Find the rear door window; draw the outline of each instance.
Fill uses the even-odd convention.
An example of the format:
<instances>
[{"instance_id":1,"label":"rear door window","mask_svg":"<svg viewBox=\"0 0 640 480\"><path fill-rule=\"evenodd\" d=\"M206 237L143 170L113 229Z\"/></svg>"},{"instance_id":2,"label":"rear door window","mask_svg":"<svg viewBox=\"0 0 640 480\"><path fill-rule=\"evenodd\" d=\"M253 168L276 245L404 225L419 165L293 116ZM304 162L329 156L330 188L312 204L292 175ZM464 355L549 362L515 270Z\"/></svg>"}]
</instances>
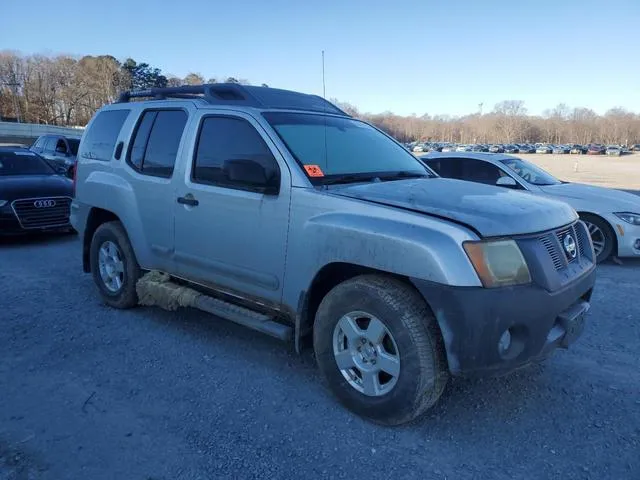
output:
<instances>
[{"instance_id":1,"label":"rear door window","mask_svg":"<svg viewBox=\"0 0 640 480\"><path fill-rule=\"evenodd\" d=\"M137 127L127 160L132 167L141 173L149 175L170 178L172 175L181 140L188 117L187 113L182 110L147 110L143 114Z\"/></svg>"},{"instance_id":2,"label":"rear door window","mask_svg":"<svg viewBox=\"0 0 640 480\"><path fill-rule=\"evenodd\" d=\"M113 155L116 143L122 127L126 119L130 112L127 108L120 110L108 110L98 113L91 125L84 138L82 144L82 152L81 156L88 159L104 161L110 161Z\"/></svg>"}]
</instances>

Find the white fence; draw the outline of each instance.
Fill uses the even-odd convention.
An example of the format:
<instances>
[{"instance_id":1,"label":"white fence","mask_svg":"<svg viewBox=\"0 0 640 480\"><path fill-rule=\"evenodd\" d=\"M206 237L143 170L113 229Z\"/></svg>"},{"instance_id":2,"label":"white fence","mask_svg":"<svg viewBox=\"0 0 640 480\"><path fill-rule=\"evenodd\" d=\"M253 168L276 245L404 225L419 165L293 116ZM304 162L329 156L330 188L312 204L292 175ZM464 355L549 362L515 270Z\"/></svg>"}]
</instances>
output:
<instances>
[{"instance_id":1,"label":"white fence","mask_svg":"<svg viewBox=\"0 0 640 480\"><path fill-rule=\"evenodd\" d=\"M37 138L42 135L48 134L52 134L72 136L81 136L85 127L63 127L50 125L23 123L5 122L0 122L0 143L18 143L31 144Z\"/></svg>"}]
</instances>

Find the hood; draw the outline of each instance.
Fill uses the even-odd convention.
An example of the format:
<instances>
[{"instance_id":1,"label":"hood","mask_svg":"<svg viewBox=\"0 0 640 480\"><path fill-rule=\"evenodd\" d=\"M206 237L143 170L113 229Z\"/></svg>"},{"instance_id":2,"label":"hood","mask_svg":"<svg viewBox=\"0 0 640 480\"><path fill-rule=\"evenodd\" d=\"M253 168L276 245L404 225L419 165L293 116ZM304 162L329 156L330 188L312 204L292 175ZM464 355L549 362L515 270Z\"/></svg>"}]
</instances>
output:
<instances>
[{"instance_id":1,"label":"hood","mask_svg":"<svg viewBox=\"0 0 640 480\"><path fill-rule=\"evenodd\" d=\"M10 201L20 198L30 198L50 196L72 196L73 190L73 183L69 178L58 175L19 175L15 176L0 176L0 199Z\"/></svg>"},{"instance_id":2,"label":"hood","mask_svg":"<svg viewBox=\"0 0 640 480\"><path fill-rule=\"evenodd\" d=\"M330 193L409 210L448 219L471 227L484 237L507 236L537 232L553 229L570 223L578 218L574 209L565 203L526 193L487 185L445 178L432 178L351 185L332 189Z\"/></svg>"},{"instance_id":3,"label":"hood","mask_svg":"<svg viewBox=\"0 0 640 480\"><path fill-rule=\"evenodd\" d=\"M627 212L640 213L640 196L616 189L583 184L575 183L564 183L564 184L541 186L540 189L545 193L564 200L572 204L579 202L584 205L586 203L593 204L596 211L621 212Z\"/></svg>"}]
</instances>

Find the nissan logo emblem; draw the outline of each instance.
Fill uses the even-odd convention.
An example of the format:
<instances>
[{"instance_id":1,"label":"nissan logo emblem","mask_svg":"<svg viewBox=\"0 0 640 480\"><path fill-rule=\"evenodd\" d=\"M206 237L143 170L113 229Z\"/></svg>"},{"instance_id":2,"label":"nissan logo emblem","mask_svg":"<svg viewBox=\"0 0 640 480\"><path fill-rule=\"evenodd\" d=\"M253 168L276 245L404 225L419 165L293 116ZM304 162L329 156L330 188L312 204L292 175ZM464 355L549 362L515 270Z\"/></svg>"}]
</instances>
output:
<instances>
[{"instance_id":1,"label":"nissan logo emblem","mask_svg":"<svg viewBox=\"0 0 640 480\"><path fill-rule=\"evenodd\" d=\"M35 200L33 204L35 208L48 208L53 207L57 204L55 200Z\"/></svg>"},{"instance_id":2,"label":"nissan logo emblem","mask_svg":"<svg viewBox=\"0 0 640 480\"><path fill-rule=\"evenodd\" d=\"M563 246L567 255L571 258L576 258L577 254L576 242L575 241L572 235L569 234L564 237L563 244Z\"/></svg>"}]
</instances>

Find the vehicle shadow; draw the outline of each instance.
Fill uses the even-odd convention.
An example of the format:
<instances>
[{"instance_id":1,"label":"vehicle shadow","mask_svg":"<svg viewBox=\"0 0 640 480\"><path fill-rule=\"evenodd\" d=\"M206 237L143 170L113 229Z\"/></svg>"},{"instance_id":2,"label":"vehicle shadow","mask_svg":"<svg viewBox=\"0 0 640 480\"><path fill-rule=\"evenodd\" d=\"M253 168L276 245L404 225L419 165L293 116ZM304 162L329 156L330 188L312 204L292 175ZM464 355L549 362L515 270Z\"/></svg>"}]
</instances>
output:
<instances>
[{"instance_id":1,"label":"vehicle shadow","mask_svg":"<svg viewBox=\"0 0 640 480\"><path fill-rule=\"evenodd\" d=\"M299 355L289 345L228 321L209 316L196 310L186 309L178 321L172 313L153 307L145 307L149 319L165 328L169 327L181 334L206 343L220 355L232 362L258 364L276 378L281 378L289 385L296 385L296 391L304 392L305 401L312 403L322 410L332 410L341 406L324 386L317 366L312 348L308 345ZM532 411L556 411L559 416L571 406L541 399L539 404L532 403L531 391L546 391L552 383L557 386L545 371L546 364L534 364L508 375L483 379L451 379L440 401L425 415L413 422L397 428L418 431L428 429L430 436L437 435L448 436L447 427L450 423L463 424L467 421L471 424L486 423L488 429L493 422L499 422L505 419L518 423L518 416L528 417L523 421L530 422L528 408ZM358 420L365 429L384 428L365 420ZM342 408L343 415L351 418L355 415ZM443 430L431 430L439 425ZM554 356L546 361L553 362Z\"/></svg>"},{"instance_id":2,"label":"vehicle shadow","mask_svg":"<svg viewBox=\"0 0 640 480\"><path fill-rule=\"evenodd\" d=\"M26 246L30 246L47 245L59 243L60 244L75 240L79 237L75 231L73 232L52 232L20 235L0 236L0 248L6 249L13 248L20 248Z\"/></svg>"}]
</instances>

